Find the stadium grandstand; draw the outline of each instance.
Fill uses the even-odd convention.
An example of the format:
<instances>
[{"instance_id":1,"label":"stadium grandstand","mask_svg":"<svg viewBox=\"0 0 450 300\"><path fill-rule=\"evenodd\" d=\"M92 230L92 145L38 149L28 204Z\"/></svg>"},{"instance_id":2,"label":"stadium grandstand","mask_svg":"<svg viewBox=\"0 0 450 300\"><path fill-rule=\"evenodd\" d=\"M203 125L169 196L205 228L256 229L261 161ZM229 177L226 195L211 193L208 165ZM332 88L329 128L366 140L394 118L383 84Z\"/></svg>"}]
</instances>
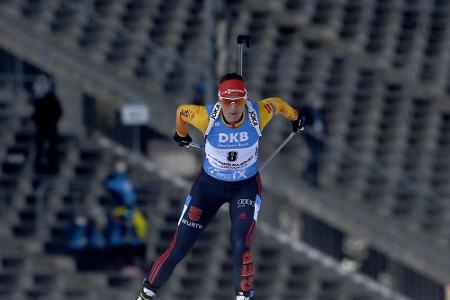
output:
<instances>
[{"instance_id":1,"label":"stadium grandstand","mask_svg":"<svg viewBox=\"0 0 450 300\"><path fill-rule=\"evenodd\" d=\"M238 71L240 56L236 39L239 34L249 34L251 47L243 49L243 73L252 100L278 96L301 111L304 106L320 107L325 129L317 133L312 125L292 139L261 173L264 185L263 202L252 249L255 262L255 300L450 300L450 1L444 0L122 0L0 0L0 299L22 300L29 299L136 299L151 262L164 252L171 240L187 193L201 166L202 152L195 149L180 149L171 139L175 129L175 112L178 105L200 100L204 105L217 102L217 81L224 73ZM103 181L116 157L124 157L136 192L136 202L147 220L145 259L133 273L121 269L85 270L67 249L68 224L81 214L100 208L113 209L110 197L103 188ZM234 300L228 214L221 210L156 298L163 300ZM33 104L30 98L35 81L43 75L51 80L63 109L56 152L56 168L50 172L35 167L37 132L31 121ZM290 124L280 117L267 126L259 148L263 160L290 134ZM307 146L312 138L322 147L313 184L302 175L314 153ZM202 136L193 134L194 141L201 141Z\"/></svg>"}]
</instances>

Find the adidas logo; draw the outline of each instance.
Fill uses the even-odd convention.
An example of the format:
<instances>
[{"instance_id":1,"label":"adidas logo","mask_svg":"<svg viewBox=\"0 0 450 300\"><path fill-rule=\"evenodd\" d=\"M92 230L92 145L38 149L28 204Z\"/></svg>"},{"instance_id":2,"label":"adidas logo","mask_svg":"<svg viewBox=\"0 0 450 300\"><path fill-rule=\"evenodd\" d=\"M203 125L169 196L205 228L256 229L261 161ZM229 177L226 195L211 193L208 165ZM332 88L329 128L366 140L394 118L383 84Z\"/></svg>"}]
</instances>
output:
<instances>
[{"instance_id":1,"label":"adidas logo","mask_svg":"<svg viewBox=\"0 0 450 300\"><path fill-rule=\"evenodd\" d=\"M246 220L247 218L247 216L245 212L243 212L239 214L238 217L239 220Z\"/></svg>"}]
</instances>

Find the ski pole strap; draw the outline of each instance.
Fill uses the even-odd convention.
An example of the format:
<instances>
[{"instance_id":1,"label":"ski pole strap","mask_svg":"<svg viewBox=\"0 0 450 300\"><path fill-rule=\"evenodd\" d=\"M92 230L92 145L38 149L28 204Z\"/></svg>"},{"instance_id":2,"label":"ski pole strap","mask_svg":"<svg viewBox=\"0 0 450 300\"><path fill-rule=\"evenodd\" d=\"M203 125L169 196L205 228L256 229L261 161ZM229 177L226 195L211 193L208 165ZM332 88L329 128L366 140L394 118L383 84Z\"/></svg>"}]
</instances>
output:
<instances>
[{"instance_id":1,"label":"ski pole strap","mask_svg":"<svg viewBox=\"0 0 450 300\"><path fill-rule=\"evenodd\" d=\"M257 114L251 102L251 101L246 100L246 105L248 110L248 114L250 121L251 124L255 129L259 137L263 136L262 135L259 124L259 122Z\"/></svg>"},{"instance_id":2,"label":"ski pole strap","mask_svg":"<svg viewBox=\"0 0 450 300\"><path fill-rule=\"evenodd\" d=\"M214 122L216 121L220 114L221 109L221 105L220 102L217 102L214 106L212 110L211 114L209 118L209 123L204 135L206 141L206 138L210 131L213 127L214 126Z\"/></svg>"}]
</instances>

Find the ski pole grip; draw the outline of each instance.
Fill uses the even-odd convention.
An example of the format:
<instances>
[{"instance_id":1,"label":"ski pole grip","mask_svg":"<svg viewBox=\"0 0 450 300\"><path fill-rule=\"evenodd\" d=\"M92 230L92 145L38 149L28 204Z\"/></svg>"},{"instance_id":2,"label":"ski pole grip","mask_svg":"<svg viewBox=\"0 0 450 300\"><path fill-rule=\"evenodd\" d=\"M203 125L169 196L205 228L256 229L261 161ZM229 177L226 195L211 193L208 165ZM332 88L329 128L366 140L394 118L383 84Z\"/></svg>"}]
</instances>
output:
<instances>
[{"instance_id":1,"label":"ski pole grip","mask_svg":"<svg viewBox=\"0 0 450 300\"><path fill-rule=\"evenodd\" d=\"M238 35L237 38L237 43L240 44L240 45L245 43L247 48L251 47L250 46L250 35Z\"/></svg>"}]
</instances>

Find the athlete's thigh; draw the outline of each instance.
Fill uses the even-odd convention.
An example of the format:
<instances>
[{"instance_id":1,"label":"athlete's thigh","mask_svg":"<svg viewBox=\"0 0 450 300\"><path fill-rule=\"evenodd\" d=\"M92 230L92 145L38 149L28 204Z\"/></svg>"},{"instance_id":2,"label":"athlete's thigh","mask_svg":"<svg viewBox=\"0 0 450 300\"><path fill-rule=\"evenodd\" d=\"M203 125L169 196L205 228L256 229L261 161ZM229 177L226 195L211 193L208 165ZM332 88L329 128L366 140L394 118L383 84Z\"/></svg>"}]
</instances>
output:
<instances>
[{"instance_id":1,"label":"athlete's thigh","mask_svg":"<svg viewBox=\"0 0 450 300\"><path fill-rule=\"evenodd\" d=\"M221 202L217 190L212 187L205 181L198 179L194 184L190 192L186 198L181 215L178 222L178 229L179 233L185 231L189 232L192 235L199 235L206 227L216 214L222 203Z\"/></svg>"},{"instance_id":2,"label":"athlete's thigh","mask_svg":"<svg viewBox=\"0 0 450 300\"><path fill-rule=\"evenodd\" d=\"M257 183L253 184L249 184L244 186L237 190L230 201L230 218L231 224L232 234L240 236L245 235L248 239L252 239L251 238L258 215L261 202Z\"/></svg>"}]
</instances>

